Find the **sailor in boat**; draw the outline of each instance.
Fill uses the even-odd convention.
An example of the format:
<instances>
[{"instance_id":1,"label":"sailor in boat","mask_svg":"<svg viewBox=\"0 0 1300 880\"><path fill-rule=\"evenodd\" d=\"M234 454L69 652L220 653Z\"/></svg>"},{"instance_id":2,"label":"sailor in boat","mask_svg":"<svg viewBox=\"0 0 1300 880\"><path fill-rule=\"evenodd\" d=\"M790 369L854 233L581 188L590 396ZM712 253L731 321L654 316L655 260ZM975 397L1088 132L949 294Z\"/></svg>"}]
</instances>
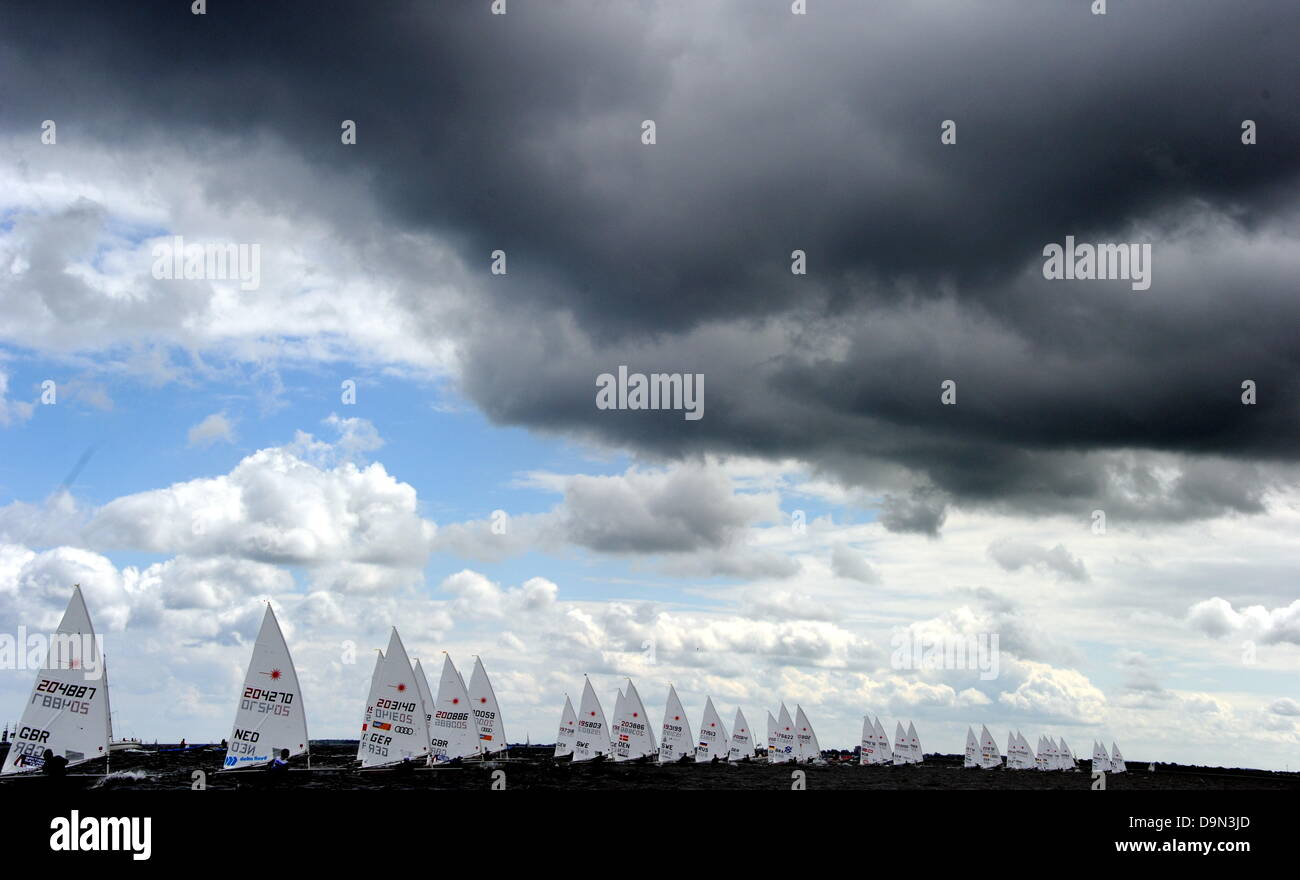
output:
<instances>
[{"instance_id":1,"label":"sailor in boat","mask_svg":"<svg viewBox=\"0 0 1300 880\"><path fill-rule=\"evenodd\" d=\"M41 771L48 776L60 778L66 776L66 769L68 762L66 757L55 755L50 749L46 749L43 754L43 762L41 766Z\"/></svg>"},{"instance_id":2,"label":"sailor in boat","mask_svg":"<svg viewBox=\"0 0 1300 880\"><path fill-rule=\"evenodd\" d=\"M289 767L288 762L290 755L288 748L284 748L276 758L267 766L267 772L280 775L287 773Z\"/></svg>"}]
</instances>

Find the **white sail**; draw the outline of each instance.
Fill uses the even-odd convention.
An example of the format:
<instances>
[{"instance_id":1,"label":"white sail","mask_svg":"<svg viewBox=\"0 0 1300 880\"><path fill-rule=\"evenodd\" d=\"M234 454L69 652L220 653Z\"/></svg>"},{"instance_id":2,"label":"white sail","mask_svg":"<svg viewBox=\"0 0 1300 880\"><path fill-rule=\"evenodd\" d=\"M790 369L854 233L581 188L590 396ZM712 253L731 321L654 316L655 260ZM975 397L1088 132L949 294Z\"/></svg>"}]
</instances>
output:
<instances>
[{"instance_id":1,"label":"white sail","mask_svg":"<svg viewBox=\"0 0 1300 880\"><path fill-rule=\"evenodd\" d=\"M694 755L695 743L687 715L674 687L670 683L670 688L666 703L662 732L659 759L661 763L671 763L681 760L685 755Z\"/></svg>"},{"instance_id":2,"label":"white sail","mask_svg":"<svg viewBox=\"0 0 1300 880\"><path fill-rule=\"evenodd\" d=\"M653 755L655 748L655 741L643 703L633 683L629 679L626 692L622 693L623 701L623 711L618 729L618 737L615 750L616 760L632 760Z\"/></svg>"},{"instance_id":3,"label":"white sail","mask_svg":"<svg viewBox=\"0 0 1300 880\"><path fill-rule=\"evenodd\" d=\"M797 703L795 716L796 730L797 751L799 762L816 761L820 762L821 758L820 746L812 725L801 707Z\"/></svg>"},{"instance_id":4,"label":"white sail","mask_svg":"<svg viewBox=\"0 0 1300 880\"><path fill-rule=\"evenodd\" d=\"M1073 771L1077 769L1075 763L1075 758L1064 738L1062 738L1059 744L1058 751L1058 769Z\"/></svg>"},{"instance_id":5,"label":"white sail","mask_svg":"<svg viewBox=\"0 0 1300 880\"><path fill-rule=\"evenodd\" d=\"M426 726L432 737L433 723L433 714L435 703L426 674L422 667L421 662L417 659L414 665L414 673L418 690L425 710Z\"/></svg>"},{"instance_id":6,"label":"white sail","mask_svg":"<svg viewBox=\"0 0 1300 880\"><path fill-rule=\"evenodd\" d=\"M74 586L74 591L53 639L44 666L37 675L31 696L25 707L0 774L28 772L41 769L45 749L67 759L69 766L106 756L111 738L110 717L104 660L79 586Z\"/></svg>"},{"instance_id":7,"label":"white sail","mask_svg":"<svg viewBox=\"0 0 1300 880\"><path fill-rule=\"evenodd\" d=\"M981 752L980 765L983 769L989 769L1000 767L1002 762L997 745L986 726L982 726L980 741Z\"/></svg>"},{"instance_id":8,"label":"white sail","mask_svg":"<svg viewBox=\"0 0 1300 880\"><path fill-rule=\"evenodd\" d=\"M1108 772L1111 770L1109 758L1104 745L1099 742L1095 741L1091 768L1092 772Z\"/></svg>"},{"instance_id":9,"label":"white sail","mask_svg":"<svg viewBox=\"0 0 1300 880\"><path fill-rule=\"evenodd\" d=\"M778 724L777 720L769 710L767 712L767 755L769 762L775 762L777 754L777 734Z\"/></svg>"},{"instance_id":10,"label":"white sail","mask_svg":"<svg viewBox=\"0 0 1300 880\"><path fill-rule=\"evenodd\" d=\"M896 729L894 737L894 755L893 762L895 766L899 766L909 763L909 750L907 740L906 733L901 724L901 720L896 723Z\"/></svg>"},{"instance_id":11,"label":"white sail","mask_svg":"<svg viewBox=\"0 0 1300 880\"><path fill-rule=\"evenodd\" d=\"M1019 740L1014 733L1009 732L1008 736L1007 757L1007 765L1008 769L1018 770L1022 768L1022 763Z\"/></svg>"},{"instance_id":12,"label":"white sail","mask_svg":"<svg viewBox=\"0 0 1300 880\"><path fill-rule=\"evenodd\" d=\"M443 763L476 755L479 751L477 730L471 711L471 703L465 683L448 654L444 654L444 664L440 675L438 692L435 698L430 731L430 757L432 763Z\"/></svg>"},{"instance_id":13,"label":"white sail","mask_svg":"<svg viewBox=\"0 0 1300 880\"><path fill-rule=\"evenodd\" d=\"M750 758L754 752L754 739L747 720L741 709L737 708L734 720L728 756L729 761L740 761Z\"/></svg>"},{"instance_id":14,"label":"white sail","mask_svg":"<svg viewBox=\"0 0 1300 880\"><path fill-rule=\"evenodd\" d=\"M919 763L923 762L923 757L922 748L913 722L909 722L907 734L909 753L909 763Z\"/></svg>"},{"instance_id":15,"label":"white sail","mask_svg":"<svg viewBox=\"0 0 1300 880\"><path fill-rule=\"evenodd\" d=\"M576 734L576 714L567 693L559 727L554 755L557 758L573 754L574 749L573 745Z\"/></svg>"},{"instance_id":16,"label":"white sail","mask_svg":"<svg viewBox=\"0 0 1300 880\"><path fill-rule=\"evenodd\" d=\"M1035 755L1035 769L1042 771L1053 769L1053 760L1048 749L1048 738L1040 734Z\"/></svg>"},{"instance_id":17,"label":"white sail","mask_svg":"<svg viewBox=\"0 0 1300 880\"><path fill-rule=\"evenodd\" d=\"M870 765L875 763L876 747L876 739L874 727L868 716L864 715L863 720L860 744L860 765Z\"/></svg>"},{"instance_id":18,"label":"white sail","mask_svg":"<svg viewBox=\"0 0 1300 880\"><path fill-rule=\"evenodd\" d=\"M1113 740L1110 757L1111 773L1122 773L1126 772L1126 765L1118 746Z\"/></svg>"},{"instance_id":19,"label":"white sail","mask_svg":"<svg viewBox=\"0 0 1300 880\"><path fill-rule=\"evenodd\" d=\"M482 753L491 754L506 750L508 746L506 738L499 704L488 676L480 658L475 655L475 663L468 690L476 726L477 746Z\"/></svg>"},{"instance_id":20,"label":"white sail","mask_svg":"<svg viewBox=\"0 0 1300 880\"><path fill-rule=\"evenodd\" d=\"M381 671L371 720L363 741L362 767L386 766L429 756L430 739L425 712L414 677L414 673L397 630L393 628Z\"/></svg>"},{"instance_id":21,"label":"white sail","mask_svg":"<svg viewBox=\"0 0 1300 880\"><path fill-rule=\"evenodd\" d=\"M776 739L776 762L781 763L789 762L797 760L796 744L794 726L794 722L784 703L782 701L777 718Z\"/></svg>"},{"instance_id":22,"label":"white sail","mask_svg":"<svg viewBox=\"0 0 1300 880\"><path fill-rule=\"evenodd\" d=\"M378 695L377 690L379 676L382 669L384 659L382 650L377 650L377 655L375 665L372 671L372 676L367 695L366 707L359 742L356 761L361 761L366 742L366 737L374 706L374 702Z\"/></svg>"},{"instance_id":23,"label":"white sail","mask_svg":"<svg viewBox=\"0 0 1300 880\"><path fill-rule=\"evenodd\" d=\"M882 764L887 764L893 762L894 758L894 753L887 736L885 730L877 715L873 723L875 730L878 747L877 763Z\"/></svg>"},{"instance_id":24,"label":"white sail","mask_svg":"<svg viewBox=\"0 0 1300 880\"><path fill-rule=\"evenodd\" d=\"M582 762L609 755L610 745L609 727L602 708L589 679L586 679L579 709L577 734L575 738L573 762Z\"/></svg>"},{"instance_id":25,"label":"white sail","mask_svg":"<svg viewBox=\"0 0 1300 880\"><path fill-rule=\"evenodd\" d=\"M306 753L308 749L307 727L301 690L287 645L271 607L268 602L247 670L222 769L266 766L280 756L287 749L290 757Z\"/></svg>"},{"instance_id":26,"label":"white sail","mask_svg":"<svg viewBox=\"0 0 1300 880\"><path fill-rule=\"evenodd\" d=\"M729 748L729 737L721 718L715 708L710 697L706 697L706 704L701 723L695 756L697 762L707 762L715 759L726 760Z\"/></svg>"},{"instance_id":27,"label":"white sail","mask_svg":"<svg viewBox=\"0 0 1300 880\"><path fill-rule=\"evenodd\" d=\"M968 727L968 731L966 740L964 761L963 768L974 768L979 766L979 745L972 728Z\"/></svg>"},{"instance_id":28,"label":"white sail","mask_svg":"<svg viewBox=\"0 0 1300 880\"><path fill-rule=\"evenodd\" d=\"M623 720L626 714L626 698L623 689L618 688L614 711L611 719L610 738L610 753L616 760L626 760L627 748L620 748L620 739Z\"/></svg>"}]
</instances>

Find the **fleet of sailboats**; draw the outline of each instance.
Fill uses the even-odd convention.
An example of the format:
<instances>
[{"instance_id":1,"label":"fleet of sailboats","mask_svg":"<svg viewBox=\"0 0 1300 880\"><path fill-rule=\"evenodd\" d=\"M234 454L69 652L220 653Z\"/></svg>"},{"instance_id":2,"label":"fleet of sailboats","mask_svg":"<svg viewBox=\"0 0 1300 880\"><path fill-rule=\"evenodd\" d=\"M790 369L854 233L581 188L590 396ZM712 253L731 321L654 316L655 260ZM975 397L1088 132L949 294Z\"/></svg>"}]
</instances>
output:
<instances>
[{"instance_id":1,"label":"fleet of sailboats","mask_svg":"<svg viewBox=\"0 0 1300 880\"><path fill-rule=\"evenodd\" d=\"M658 740L639 692L630 678L616 694L613 728L609 725L591 680L586 677L577 712L566 694L553 757L574 761L737 762L759 760L775 763L823 761L820 743L803 706L796 704L794 716L782 702L776 713L766 710L766 738L760 745L741 707L736 708L730 734L712 699L707 695L696 738L680 696L670 683ZM419 659L412 663L395 626L385 651L378 651L366 700L357 760L363 770L421 763L435 765L499 755L508 748L501 708L482 659L475 656L469 686L445 651L436 697ZM51 753L66 758L69 766L108 756L112 737L108 682L103 654L79 585L75 588L15 733L0 775L39 771ZM253 647L221 770L234 771L262 768L310 754L304 699L290 651L272 607L268 603ZM903 765L923 762L924 756L914 722L897 721L892 747L878 716L863 715L859 765ZM1006 770L1074 770L1077 763L1065 740L1040 736L1035 750L1019 731L1007 732ZM995 769L1004 766L1000 748L985 725L978 736L968 726L963 767ZM1108 753L1102 741L1093 741L1092 770L1124 774L1127 766L1116 742Z\"/></svg>"}]
</instances>

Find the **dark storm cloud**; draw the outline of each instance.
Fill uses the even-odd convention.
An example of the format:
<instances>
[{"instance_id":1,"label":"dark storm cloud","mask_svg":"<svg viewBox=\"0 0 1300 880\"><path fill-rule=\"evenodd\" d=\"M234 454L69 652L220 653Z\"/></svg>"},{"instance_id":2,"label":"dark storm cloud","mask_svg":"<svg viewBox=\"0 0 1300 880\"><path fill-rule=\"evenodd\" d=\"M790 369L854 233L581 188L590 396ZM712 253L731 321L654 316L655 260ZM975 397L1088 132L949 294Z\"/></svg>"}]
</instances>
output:
<instances>
[{"instance_id":1,"label":"dark storm cloud","mask_svg":"<svg viewBox=\"0 0 1300 880\"><path fill-rule=\"evenodd\" d=\"M62 137L201 150L211 135L274 138L322 174L365 177L382 224L349 225L349 206L332 207L334 223L360 239L407 227L445 235L485 275L491 250L507 250L511 274L483 280L480 309L460 334L465 390L495 421L599 438L668 457L714 451L803 458L845 480L895 488L884 519L889 528L936 533L948 502L1084 510L1094 503L1157 519L1258 511L1270 478L1256 464L1294 460L1300 415L1295 389L1300 351L1296 268L1300 6L1256 0L1231 4L1113 3L1107 17L1091 16L1087 3L815 3L807 17L790 16L787 3L571 3L511 0L507 17L490 16L486 1L440 4L220 3L198 18L183 4L10 4L0 68L5 130L58 118ZM1152 241L1155 281L1145 293L1118 282L1043 282L1041 248L1072 233L1087 241ZM706 417L596 410L594 376L624 363L641 370L706 373ZM1126 449L1181 455L1172 482ZM358 120L358 146L338 144L340 119ZM958 381L958 407L938 405L940 381ZM1244 378L1260 383L1256 408L1237 401ZM792 249L808 251L809 276L789 274ZM941 120L958 122L958 145L939 144ZM1259 145L1241 146L1240 122L1258 122ZM640 121L657 121L658 144L640 145ZM264 185L241 194L274 200Z\"/></svg>"}]
</instances>

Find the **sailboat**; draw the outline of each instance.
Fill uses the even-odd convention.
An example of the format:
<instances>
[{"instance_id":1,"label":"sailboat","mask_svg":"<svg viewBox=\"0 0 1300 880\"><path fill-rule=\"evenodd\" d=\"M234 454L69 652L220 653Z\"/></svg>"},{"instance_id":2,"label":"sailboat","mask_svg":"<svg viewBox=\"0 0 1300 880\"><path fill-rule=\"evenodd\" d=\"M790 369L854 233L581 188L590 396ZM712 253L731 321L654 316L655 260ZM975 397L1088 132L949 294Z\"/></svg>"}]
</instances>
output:
<instances>
[{"instance_id":1,"label":"sailboat","mask_svg":"<svg viewBox=\"0 0 1300 880\"><path fill-rule=\"evenodd\" d=\"M1126 772L1126 766L1122 755L1117 744L1113 740L1110 758L1111 770L1112 773L1122 773Z\"/></svg>"},{"instance_id":2,"label":"sailboat","mask_svg":"<svg viewBox=\"0 0 1300 880\"><path fill-rule=\"evenodd\" d=\"M616 761L625 760L626 748L620 748L620 738L623 721L626 711L626 697L623 689L619 688L617 692L610 736L611 741L610 752Z\"/></svg>"},{"instance_id":3,"label":"sailboat","mask_svg":"<svg viewBox=\"0 0 1300 880\"><path fill-rule=\"evenodd\" d=\"M272 608L268 602L246 674L222 770L234 770L265 767L281 757L291 758L309 752L305 710L300 686L288 648Z\"/></svg>"},{"instance_id":4,"label":"sailboat","mask_svg":"<svg viewBox=\"0 0 1300 880\"><path fill-rule=\"evenodd\" d=\"M968 731L966 740L964 761L963 768L975 768L979 766L979 745L972 728L968 726Z\"/></svg>"},{"instance_id":5,"label":"sailboat","mask_svg":"<svg viewBox=\"0 0 1300 880\"><path fill-rule=\"evenodd\" d=\"M661 731L661 745L659 755L659 763L674 763L694 754L695 744L688 718L674 687L670 683L670 688L666 703L664 719Z\"/></svg>"},{"instance_id":6,"label":"sailboat","mask_svg":"<svg viewBox=\"0 0 1300 880\"><path fill-rule=\"evenodd\" d=\"M874 727L868 716L864 715L863 720L860 747L860 765L870 765L876 763L876 740Z\"/></svg>"},{"instance_id":7,"label":"sailboat","mask_svg":"<svg viewBox=\"0 0 1300 880\"><path fill-rule=\"evenodd\" d=\"M924 759L920 742L913 722L909 721L907 736L909 752L909 763L922 763Z\"/></svg>"},{"instance_id":8,"label":"sailboat","mask_svg":"<svg viewBox=\"0 0 1300 880\"><path fill-rule=\"evenodd\" d=\"M1111 769L1109 757L1103 744L1094 740L1094 746L1091 771L1095 773L1098 772L1109 772Z\"/></svg>"},{"instance_id":9,"label":"sailboat","mask_svg":"<svg viewBox=\"0 0 1300 880\"><path fill-rule=\"evenodd\" d=\"M796 730L796 750L799 762L821 762L820 746L812 726L800 705L797 704L795 720Z\"/></svg>"},{"instance_id":10,"label":"sailboat","mask_svg":"<svg viewBox=\"0 0 1300 880\"><path fill-rule=\"evenodd\" d=\"M374 709L374 702L377 696L377 682L383 666L384 658L383 651L377 649L377 656L375 666L373 670L367 697L367 704L360 736L356 761L361 762L365 750L366 736Z\"/></svg>"},{"instance_id":11,"label":"sailboat","mask_svg":"<svg viewBox=\"0 0 1300 880\"><path fill-rule=\"evenodd\" d=\"M417 759L426 759L430 752L430 739L425 712L409 658L394 626L376 685L373 713L363 740L362 768L366 769L393 766Z\"/></svg>"},{"instance_id":12,"label":"sailboat","mask_svg":"<svg viewBox=\"0 0 1300 880\"><path fill-rule=\"evenodd\" d=\"M480 752L485 755L503 752L508 748L499 704L488 676L480 658L476 654L475 663L469 685L469 697L477 727L477 745Z\"/></svg>"},{"instance_id":13,"label":"sailboat","mask_svg":"<svg viewBox=\"0 0 1300 880\"><path fill-rule=\"evenodd\" d=\"M794 722L789 713L786 705L782 702L779 710L776 734L777 745L776 758L777 763L785 763L797 760Z\"/></svg>"},{"instance_id":14,"label":"sailboat","mask_svg":"<svg viewBox=\"0 0 1300 880\"><path fill-rule=\"evenodd\" d=\"M986 726L982 725L980 740L980 766L984 769L992 769L1001 767L1002 759L995 741Z\"/></svg>"},{"instance_id":15,"label":"sailboat","mask_svg":"<svg viewBox=\"0 0 1300 880\"><path fill-rule=\"evenodd\" d=\"M574 750L574 739L576 735L577 718L570 699L566 694L553 758L559 758L572 755Z\"/></svg>"},{"instance_id":16,"label":"sailboat","mask_svg":"<svg viewBox=\"0 0 1300 880\"><path fill-rule=\"evenodd\" d=\"M875 730L877 745L877 755L876 762L879 764L887 764L892 762L894 758L894 754L884 728L877 715L873 724Z\"/></svg>"},{"instance_id":17,"label":"sailboat","mask_svg":"<svg viewBox=\"0 0 1300 880\"><path fill-rule=\"evenodd\" d=\"M734 719L732 733L728 755L728 760L732 762L747 761L753 756L754 750L753 738L748 723L741 709L737 708L736 714Z\"/></svg>"},{"instance_id":18,"label":"sailboat","mask_svg":"<svg viewBox=\"0 0 1300 880\"><path fill-rule=\"evenodd\" d=\"M901 721L897 721L894 739L894 751L893 762L894 766L900 766L910 763L910 751L906 733L901 725Z\"/></svg>"},{"instance_id":19,"label":"sailboat","mask_svg":"<svg viewBox=\"0 0 1300 880\"><path fill-rule=\"evenodd\" d=\"M577 736L575 736L573 758L574 763L594 760L608 756L610 743L609 730L603 710L588 677L585 681L579 710Z\"/></svg>"},{"instance_id":20,"label":"sailboat","mask_svg":"<svg viewBox=\"0 0 1300 880\"><path fill-rule=\"evenodd\" d=\"M708 762L713 760L726 761L729 749L729 738L724 725L710 697L706 697L706 703L700 727L698 744L695 755L696 762Z\"/></svg>"},{"instance_id":21,"label":"sailboat","mask_svg":"<svg viewBox=\"0 0 1300 880\"><path fill-rule=\"evenodd\" d=\"M616 760L636 760L652 757L656 749L655 741L642 700L633 683L629 679L624 698L624 712L621 720L616 747Z\"/></svg>"},{"instance_id":22,"label":"sailboat","mask_svg":"<svg viewBox=\"0 0 1300 880\"><path fill-rule=\"evenodd\" d=\"M1072 771L1076 771L1075 758L1064 738L1061 738L1058 748L1058 769Z\"/></svg>"},{"instance_id":23,"label":"sailboat","mask_svg":"<svg viewBox=\"0 0 1300 880\"><path fill-rule=\"evenodd\" d=\"M773 715L769 709L767 712L767 759L770 764L776 762L778 748L777 743L777 734L778 724L777 720Z\"/></svg>"},{"instance_id":24,"label":"sailboat","mask_svg":"<svg viewBox=\"0 0 1300 880\"><path fill-rule=\"evenodd\" d=\"M418 658L414 665L414 676L426 717L426 729L432 732L433 713L435 704L426 674Z\"/></svg>"},{"instance_id":25,"label":"sailboat","mask_svg":"<svg viewBox=\"0 0 1300 880\"><path fill-rule=\"evenodd\" d=\"M112 737L106 672L101 651L79 585L74 585L74 591L56 632L61 638L53 639L45 666L40 670L5 759L0 775L37 771L43 766L45 750L66 758L69 767L107 756Z\"/></svg>"},{"instance_id":26,"label":"sailboat","mask_svg":"<svg viewBox=\"0 0 1300 880\"><path fill-rule=\"evenodd\" d=\"M430 764L440 764L466 758L478 754L478 735L471 720L470 699L464 682L449 655L444 652L444 664L440 675L438 692L434 702L430 732Z\"/></svg>"}]
</instances>

